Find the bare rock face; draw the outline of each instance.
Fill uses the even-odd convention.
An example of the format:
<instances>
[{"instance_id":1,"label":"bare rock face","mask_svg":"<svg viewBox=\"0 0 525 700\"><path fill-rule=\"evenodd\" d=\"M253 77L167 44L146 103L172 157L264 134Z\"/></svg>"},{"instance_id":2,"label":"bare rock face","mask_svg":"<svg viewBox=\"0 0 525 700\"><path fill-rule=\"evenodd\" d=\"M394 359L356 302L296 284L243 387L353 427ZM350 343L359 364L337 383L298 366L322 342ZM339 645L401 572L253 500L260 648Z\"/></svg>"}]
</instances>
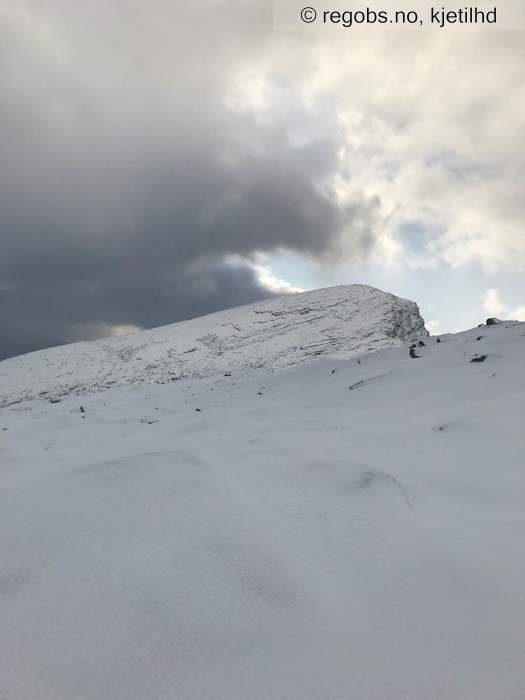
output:
<instances>
[{"instance_id":1,"label":"bare rock face","mask_svg":"<svg viewBox=\"0 0 525 700\"><path fill-rule=\"evenodd\" d=\"M122 337L73 344L32 353L0 362L0 406L27 399L58 397L73 393L95 391L117 385L170 382L183 377L194 377L259 367L282 368L306 363L320 357L349 358L372 351L401 344L428 334L416 303L365 285L349 285L329 288L281 297Z\"/></svg>"}]
</instances>

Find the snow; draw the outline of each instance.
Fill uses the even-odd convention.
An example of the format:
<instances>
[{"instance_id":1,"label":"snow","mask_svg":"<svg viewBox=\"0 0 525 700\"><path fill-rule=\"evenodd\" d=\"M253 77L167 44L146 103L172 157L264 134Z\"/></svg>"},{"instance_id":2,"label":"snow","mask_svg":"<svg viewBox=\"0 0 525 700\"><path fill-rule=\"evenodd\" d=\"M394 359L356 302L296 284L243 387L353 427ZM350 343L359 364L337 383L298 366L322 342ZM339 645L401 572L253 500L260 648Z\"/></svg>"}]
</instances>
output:
<instances>
[{"instance_id":1,"label":"snow","mask_svg":"<svg viewBox=\"0 0 525 700\"><path fill-rule=\"evenodd\" d=\"M42 351L0 362L0 406L23 400L40 397L56 397L113 386L146 383L165 383L189 376L204 376L229 370L262 367L280 368L301 364L321 356L351 357L369 351L400 344L416 335L427 335L423 320L415 303L364 285L348 285L286 296L151 330L99 341L78 343Z\"/></svg>"},{"instance_id":2,"label":"snow","mask_svg":"<svg viewBox=\"0 0 525 700\"><path fill-rule=\"evenodd\" d=\"M523 420L525 381L525 324L506 323L424 341L416 359L409 359L408 344L348 359L323 359L283 370L247 369L160 385L131 385L64 399L56 404L37 399L0 410L0 695L11 700L131 700L156 699L215 700L517 700L525 696L525 490ZM469 361L483 353L488 357L482 364Z\"/></svg>"}]
</instances>

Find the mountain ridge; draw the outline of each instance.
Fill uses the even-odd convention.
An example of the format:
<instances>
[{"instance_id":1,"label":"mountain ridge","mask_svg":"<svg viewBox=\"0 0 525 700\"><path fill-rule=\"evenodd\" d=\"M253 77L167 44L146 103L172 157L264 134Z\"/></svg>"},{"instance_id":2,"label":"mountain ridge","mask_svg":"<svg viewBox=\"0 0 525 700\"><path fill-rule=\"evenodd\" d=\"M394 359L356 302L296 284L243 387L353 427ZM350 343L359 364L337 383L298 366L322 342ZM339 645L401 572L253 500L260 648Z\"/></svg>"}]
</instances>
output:
<instances>
[{"instance_id":1,"label":"mountain ridge","mask_svg":"<svg viewBox=\"0 0 525 700\"><path fill-rule=\"evenodd\" d=\"M322 356L346 359L375 350L398 345L428 334L416 303L365 285L346 285L283 296L124 336L70 344L0 361L0 406L36 398L57 398L73 393L91 392L117 385L171 382L184 377L198 377L216 373L260 367L281 368L304 364Z\"/></svg>"}]
</instances>

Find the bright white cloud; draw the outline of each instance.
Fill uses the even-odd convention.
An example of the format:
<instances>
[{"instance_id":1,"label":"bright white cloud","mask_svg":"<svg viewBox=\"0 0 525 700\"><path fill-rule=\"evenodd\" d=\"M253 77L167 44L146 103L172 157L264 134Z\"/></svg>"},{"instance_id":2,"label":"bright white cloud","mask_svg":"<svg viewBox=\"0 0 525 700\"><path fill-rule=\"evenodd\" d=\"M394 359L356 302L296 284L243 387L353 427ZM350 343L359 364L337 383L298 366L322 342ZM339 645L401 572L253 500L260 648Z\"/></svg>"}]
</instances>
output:
<instances>
[{"instance_id":1,"label":"bright white cloud","mask_svg":"<svg viewBox=\"0 0 525 700\"><path fill-rule=\"evenodd\" d=\"M75 342L81 340L95 340L106 337L120 337L143 330L141 327L131 324L118 325L101 322L76 324L71 327L71 330L66 340L70 342Z\"/></svg>"},{"instance_id":2,"label":"bright white cloud","mask_svg":"<svg viewBox=\"0 0 525 700\"><path fill-rule=\"evenodd\" d=\"M236 103L269 123L283 124L294 113L294 129L310 132L312 140L336 138L340 141L339 158L329 177L340 202L378 200L375 220L375 262L421 269L445 265L455 269L478 263L488 274L507 269L525 270L524 191L525 152L521 146L525 138L525 45L519 32L423 33L365 31L352 33L351 43L346 32L294 37L291 49L289 33L280 41L279 32L265 61L250 66L250 80L235 81ZM405 224L417 224L426 235L407 240L399 232ZM280 83L281 91L269 87ZM317 116L308 124L308 114ZM504 61L505 77L500 72Z\"/></svg>"},{"instance_id":3,"label":"bright white cloud","mask_svg":"<svg viewBox=\"0 0 525 700\"><path fill-rule=\"evenodd\" d=\"M270 268L260 265L254 265L253 267L256 272L257 278L260 284L272 292L281 294L292 293L298 293L306 291L303 288L294 286L285 280L274 276Z\"/></svg>"},{"instance_id":4,"label":"bright white cloud","mask_svg":"<svg viewBox=\"0 0 525 700\"><path fill-rule=\"evenodd\" d=\"M499 290L492 288L487 290L482 296L482 306L490 315L501 315L514 320L525 321L525 305L511 308L502 301Z\"/></svg>"},{"instance_id":5,"label":"bright white cloud","mask_svg":"<svg viewBox=\"0 0 525 700\"><path fill-rule=\"evenodd\" d=\"M132 324L126 324L122 325L115 325L110 327L110 335L114 337L118 337L127 335L143 330L140 327Z\"/></svg>"},{"instance_id":6,"label":"bright white cloud","mask_svg":"<svg viewBox=\"0 0 525 700\"><path fill-rule=\"evenodd\" d=\"M525 321L525 305L523 305L513 310L511 314L514 319L521 321Z\"/></svg>"},{"instance_id":7,"label":"bright white cloud","mask_svg":"<svg viewBox=\"0 0 525 700\"><path fill-rule=\"evenodd\" d=\"M427 329L431 335L438 335L443 332L442 323L440 320L430 320L425 323Z\"/></svg>"},{"instance_id":8,"label":"bright white cloud","mask_svg":"<svg viewBox=\"0 0 525 700\"><path fill-rule=\"evenodd\" d=\"M482 297L482 303L483 307L488 313L496 316L504 313L507 309L506 305L502 301L500 296L500 292L494 288L486 290Z\"/></svg>"}]
</instances>

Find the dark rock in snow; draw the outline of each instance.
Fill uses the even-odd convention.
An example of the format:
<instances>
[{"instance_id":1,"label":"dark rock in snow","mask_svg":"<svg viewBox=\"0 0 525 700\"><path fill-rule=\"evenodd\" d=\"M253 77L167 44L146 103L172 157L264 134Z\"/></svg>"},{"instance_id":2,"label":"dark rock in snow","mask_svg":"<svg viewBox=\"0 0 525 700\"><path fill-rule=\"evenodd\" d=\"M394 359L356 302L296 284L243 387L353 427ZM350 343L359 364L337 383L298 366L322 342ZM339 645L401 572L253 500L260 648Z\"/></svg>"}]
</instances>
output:
<instances>
[{"instance_id":1,"label":"dark rock in snow","mask_svg":"<svg viewBox=\"0 0 525 700\"><path fill-rule=\"evenodd\" d=\"M409 351L409 354L412 359L416 359L420 357L415 352L415 351L414 347L411 347Z\"/></svg>"},{"instance_id":2,"label":"dark rock in snow","mask_svg":"<svg viewBox=\"0 0 525 700\"><path fill-rule=\"evenodd\" d=\"M471 359L470 363L479 363L484 362L487 358L489 356L485 355L481 355Z\"/></svg>"},{"instance_id":3,"label":"dark rock in snow","mask_svg":"<svg viewBox=\"0 0 525 700\"><path fill-rule=\"evenodd\" d=\"M366 383L365 380L361 380L357 382L348 387L348 390L351 391L359 387L364 385Z\"/></svg>"},{"instance_id":4,"label":"dark rock in snow","mask_svg":"<svg viewBox=\"0 0 525 700\"><path fill-rule=\"evenodd\" d=\"M424 347L425 345L425 343L424 342L420 340L419 342L418 340L418 344L417 342L418 347Z\"/></svg>"},{"instance_id":5,"label":"dark rock in snow","mask_svg":"<svg viewBox=\"0 0 525 700\"><path fill-rule=\"evenodd\" d=\"M488 318L486 321L486 325L489 326L501 324L502 322L500 319L492 317L493 318Z\"/></svg>"}]
</instances>

